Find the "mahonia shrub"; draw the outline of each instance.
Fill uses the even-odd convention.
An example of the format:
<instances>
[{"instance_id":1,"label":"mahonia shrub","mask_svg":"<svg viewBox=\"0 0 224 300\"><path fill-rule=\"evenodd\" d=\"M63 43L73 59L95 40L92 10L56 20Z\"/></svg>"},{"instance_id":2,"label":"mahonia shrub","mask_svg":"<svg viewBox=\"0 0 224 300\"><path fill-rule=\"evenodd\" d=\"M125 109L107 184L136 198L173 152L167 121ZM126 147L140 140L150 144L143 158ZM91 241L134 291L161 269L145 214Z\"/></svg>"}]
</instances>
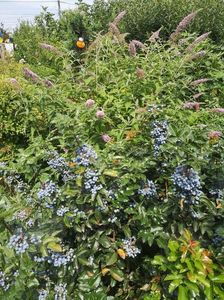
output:
<instances>
[{"instance_id":1,"label":"mahonia shrub","mask_svg":"<svg viewBox=\"0 0 224 300\"><path fill-rule=\"evenodd\" d=\"M57 79L45 87L43 78L25 66L16 74L16 80L24 86L22 92L9 85L5 86L4 101L9 103L28 102L26 116L18 109L17 117L27 128L26 132L18 133L14 130L3 127L0 169L1 217L0 296L5 299L36 299L40 300L93 299L222 299L224 291L223 260L223 174L223 131L224 119L222 55L208 40L198 42L195 35L183 35L180 44L177 39L163 44L156 36L145 44L136 40L126 43L124 34L120 33L114 22L106 35L98 36L75 66L65 57ZM13 114L7 111L2 116L7 124L14 120ZM44 115L43 119L36 118L34 109ZM5 149L10 140L14 147Z\"/></svg>"}]
</instances>

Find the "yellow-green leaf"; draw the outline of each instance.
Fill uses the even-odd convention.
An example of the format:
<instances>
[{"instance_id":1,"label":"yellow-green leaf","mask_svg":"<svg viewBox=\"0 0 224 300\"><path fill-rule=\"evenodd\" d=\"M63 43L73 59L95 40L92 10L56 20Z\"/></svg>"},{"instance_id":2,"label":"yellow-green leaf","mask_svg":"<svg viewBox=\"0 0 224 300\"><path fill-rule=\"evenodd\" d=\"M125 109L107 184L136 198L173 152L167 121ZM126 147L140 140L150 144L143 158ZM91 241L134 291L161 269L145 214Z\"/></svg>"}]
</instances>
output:
<instances>
[{"instance_id":1,"label":"yellow-green leaf","mask_svg":"<svg viewBox=\"0 0 224 300\"><path fill-rule=\"evenodd\" d=\"M116 269L111 269L110 272L111 275L113 279L114 279L119 282L122 282L124 280L123 275L123 274L120 270Z\"/></svg>"},{"instance_id":2,"label":"yellow-green leaf","mask_svg":"<svg viewBox=\"0 0 224 300\"><path fill-rule=\"evenodd\" d=\"M58 244L54 242L50 242L47 246L47 248L55 252L62 252L63 250L60 244Z\"/></svg>"},{"instance_id":3,"label":"yellow-green leaf","mask_svg":"<svg viewBox=\"0 0 224 300\"><path fill-rule=\"evenodd\" d=\"M103 174L111 177L118 177L118 172L114 170L108 169L109 170L105 170Z\"/></svg>"},{"instance_id":4,"label":"yellow-green leaf","mask_svg":"<svg viewBox=\"0 0 224 300\"><path fill-rule=\"evenodd\" d=\"M186 287L180 285L178 289L178 300L189 300L188 296L188 292L187 288L184 288Z\"/></svg>"}]
</instances>

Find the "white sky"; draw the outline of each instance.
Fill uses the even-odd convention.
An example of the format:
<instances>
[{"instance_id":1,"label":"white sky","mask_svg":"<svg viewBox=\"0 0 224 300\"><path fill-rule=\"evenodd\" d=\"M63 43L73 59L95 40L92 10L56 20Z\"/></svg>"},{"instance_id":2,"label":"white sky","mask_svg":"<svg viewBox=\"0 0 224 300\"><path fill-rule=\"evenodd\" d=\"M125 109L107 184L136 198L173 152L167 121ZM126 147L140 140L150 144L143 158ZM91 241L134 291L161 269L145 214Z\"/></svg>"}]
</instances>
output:
<instances>
[{"instance_id":1,"label":"white sky","mask_svg":"<svg viewBox=\"0 0 224 300\"><path fill-rule=\"evenodd\" d=\"M13 30L18 24L22 20L28 20L33 21L34 16L38 15L41 10L41 6L48 7L48 10L56 15L58 14L58 7L57 0L45 0L47 1L41 0L0 0L0 23L3 23L5 28L9 30ZM61 8L62 10L75 8L76 0L61 0ZM91 4L94 0L86 0L83 2Z\"/></svg>"}]
</instances>

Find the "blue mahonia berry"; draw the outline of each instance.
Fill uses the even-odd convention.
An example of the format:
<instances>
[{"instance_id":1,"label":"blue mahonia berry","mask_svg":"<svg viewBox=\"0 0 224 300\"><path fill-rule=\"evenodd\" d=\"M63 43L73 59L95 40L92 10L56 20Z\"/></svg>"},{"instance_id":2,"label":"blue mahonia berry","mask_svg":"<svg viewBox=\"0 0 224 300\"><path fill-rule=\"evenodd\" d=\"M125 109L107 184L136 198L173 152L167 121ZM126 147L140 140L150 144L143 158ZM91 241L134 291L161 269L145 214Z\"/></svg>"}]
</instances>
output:
<instances>
[{"instance_id":1,"label":"blue mahonia berry","mask_svg":"<svg viewBox=\"0 0 224 300\"><path fill-rule=\"evenodd\" d=\"M153 128L151 132L151 135L154 141L153 147L154 149L154 154L156 157L159 153L161 145L162 145L166 142L168 131L168 126L167 121L154 121L152 124Z\"/></svg>"},{"instance_id":2,"label":"blue mahonia berry","mask_svg":"<svg viewBox=\"0 0 224 300\"><path fill-rule=\"evenodd\" d=\"M78 163L76 164L81 165L87 167L96 160L97 160L97 155L95 151L89 146L87 145L83 145L77 150L77 154L76 158L73 159L73 162Z\"/></svg>"},{"instance_id":3,"label":"blue mahonia berry","mask_svg":"<svg viewBox=\"0 0 224 300\"><path fill-rule=\"evenodd\" d=\"M100 184L98 183L99 177L99 172L95 171L96 170L87 169L84 176L84 186L86 191L89 191L94 195L100 190L103 188L102 184Z\"/></svg>"},{"instance_id":4,"label":"blue mahonia berry","mask_svg":"<svg viewBox=\"0 0 224 300\"><path fill-rule=\"evenodd\" d=\"M200 178L197 172L193 170L193 169L186 166L178 166L175 171L171 177L179 196L185 200L188 204L198 204L198 201L202 193L201 188Z\"/></svg>"},{"instance_id":5,"label":"blue mahonia berry","mask_svg":"<svg viewBox=\"0 0 224 300\"><path fill-rule=\"evenodd\" d=\"M138 190L138 193L143 196L149 198L156 196L156 194L157 194L155 185L152 180L147 180L143 187L142 188Z\"/></svg>"},{"instance_id":6,"label":"blue mahonia berry","mask_svg":"<svg viewBox=\"0 0 224 300\"><path fill-rule=\"evenodd\" d=\"M29 248L28 237L21 233L16 235L11 236L9 241L8 246L15 249L16 253L19 254L25 253L28 248Z\"/></svg>"},{"instance_id":7,"label":"blue mahonia berry","mask_svg":"<svg viewBox=\"0 0 224 300\"><path fill-rule=\"evenodd\" d=\"M67 296L67 288L66 290L67 284L65 283L61 283L57 285L55 285L54 291L55 293L54 300L66 300Z\"/></svg>"},{"instance_id":8,"label":"blue mahonia berry","mask_svg":"<svg viewBox=\"0 0 224 300\"><path fill-rule=\"evenodd\" d=\"M49 180L50 181L46 181L43 185L42 188L38 191L37 195L39 200L43 200L45 198L51 197L53 195L57 192L57 188L55 183Z\"/></svg>"},{"instance_id":9,"label":"blue mahonia berry","mask_svg":"<svg viewBox=\"0 0 224 300\"><path fill-rule=\"evenodd\" d=\"M130 237L132 238L127 238L122 240L123 245L123 249L124 249L128 257L130 257L134 258L139 254L141 253L140 249L135 246L136 238L134 237Z\"/></svg>"}]
</instances>

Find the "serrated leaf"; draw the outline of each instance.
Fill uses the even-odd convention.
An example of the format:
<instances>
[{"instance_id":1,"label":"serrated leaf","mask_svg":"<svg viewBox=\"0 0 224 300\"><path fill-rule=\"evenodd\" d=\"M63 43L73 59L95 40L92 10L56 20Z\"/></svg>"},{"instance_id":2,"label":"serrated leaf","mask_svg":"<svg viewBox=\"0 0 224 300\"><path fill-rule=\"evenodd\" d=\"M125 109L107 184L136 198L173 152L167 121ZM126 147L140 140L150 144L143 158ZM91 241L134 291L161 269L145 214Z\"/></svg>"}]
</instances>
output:
<instances>
[{"instance_id":1,"label":"serrated leaf","mask_svg":"<svg viewBox=\"0 0 224 300\"><path fill-rule=\"evenodd\" d=\"M179 243L177 241L169 240L168 244L168 248L172 251L170 252L174 252L174 253L178 250L179 246Z\"/></svg>"},{"instance_id":2,"label":"serrated leaf","mask_svg":"<svg viewBox=\"0 0 224 300\"><path fill-rule=\"evenodd\" d=\"M171 255L167 257L167 260L171 262L175 262L178 258L178 257L174 255Z\"/></svg>"},{"instance_id":3,"label":"serrated leaf","mask_svg":"<svg viewBox=\"0 0 224 300\"><path fill-rule=\"evenodd\" d=\"M206 300L213 300L214 299L213 296L213 288L209 287L206 287L204 290L204 292L206 296Z\"/></svg>"},{"instance_id":4,"label":"serrated leaf","mask_svg":"<svg viewBox=\"0 0 224 300\"><path fill-rule=\"evenodd\" d=\"M222 291L219 287L214 285L214 290L215 294L219 295L220 297L220 299L224 299L224 291Z\"/></svg>"},{"instance_id":5,"label":"serrated leaf","mask_svg":"<svg viewBox=\"0 0 224 300\"><path fill-rule=\"evenodd\" d=\"M206 287L210 288L210 284L208 280L205 279L204 275L197 275L196 277L198 281L199 281Z\"/></svg>"},{"instance_id":6,"label":"serrated leaf","mask_svg":"<svg viewBox=\"0 0 224 300\"><path fill-rule=\"evenodd\" d=\"M172 282L171 282L169 286L169 293L173 293L173 292L180 284L180 282L178 281L174 282L176 281Z\"/></svg>"},{"instance_id":7,"label":"serrated leaf","mask_svg":"<svg viewBox=\"0 0 224 300\"><path fill-rule=\"evenodd\" d=\"M156 255L153 260L152 263L154 265L163 265L165 262L165 258L164 257L160 255Z\"/></svg>"},{"instance_id":8,"label":"serrated leaf","mask_svg":"<svg viewBox=\"0 0 224 300\"><path fill-rule=\"evenodd\" d=\"M213 277L211 280L215 283L224 283L224 275L220 275Z\"/></svg>"},{"instance_id":9,"label":"serrated leaf","mask_svg":"<svg viewBox=\"0 0 224 300\"><path fill-rule=\"evenodd\" d=\"M186 281L188 282L185 283L189 290L193 291L194 293L198 295L199 293L200 292L198 287L197 284L190 282Z\"/></svg>"}]
</instances>

